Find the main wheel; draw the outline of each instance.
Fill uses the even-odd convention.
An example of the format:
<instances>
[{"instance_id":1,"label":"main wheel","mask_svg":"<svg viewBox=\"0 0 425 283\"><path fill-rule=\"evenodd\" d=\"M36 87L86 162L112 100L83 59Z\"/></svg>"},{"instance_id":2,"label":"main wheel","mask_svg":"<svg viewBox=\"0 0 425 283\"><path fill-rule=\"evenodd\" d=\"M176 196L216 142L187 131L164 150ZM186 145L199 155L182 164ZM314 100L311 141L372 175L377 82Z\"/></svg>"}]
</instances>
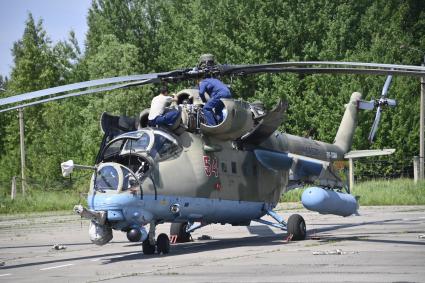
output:
<instances>
[{"instance_id":1,"label":"main wheel","mask_svg":"<svg viewBox=\"0 0 425 283\"><path fill-rule=\"evenodd\" d=\"M191 241L191 234L185 231L188 225L187 221L183 223L172 223L170 227L170 235L177 235L177 237L176 242L180 243L189 242Z\"/></svg>"},{"instance_id":2,"label":"main wheel","mask_svg":"<svg viewBox=\"0 0 425 283\"><path fill-rule=\"evenodd\" d=\"M168 236L165 234L163 233L159 235L157 239L157 252L159 253L168 254L170 250L170 242Z\"/></svg>"},{"instance_id":3,"label":"main wheel","mask_svg":"<svg viewBox=\"0 0 425 283\"><path fill-rule=\"evenodd\" d=\"M304 220L302 216L298 214L294 214L289 217L287 225L287 230L288 234L292 234L292 240L304 240L306 237L306 225Z\"/></svg>"},{"instance_id":4,"label":"main wheel","mask_svg":"<svg viewBox=\"0 0 425 283\"><path fill-rule=\"evenodd\" d=\"M150 255L155 253L155 245L151 245L149 239L147 239L143 241L142 246L143 253L147 255Z\"/></svg>"}]
</instances>

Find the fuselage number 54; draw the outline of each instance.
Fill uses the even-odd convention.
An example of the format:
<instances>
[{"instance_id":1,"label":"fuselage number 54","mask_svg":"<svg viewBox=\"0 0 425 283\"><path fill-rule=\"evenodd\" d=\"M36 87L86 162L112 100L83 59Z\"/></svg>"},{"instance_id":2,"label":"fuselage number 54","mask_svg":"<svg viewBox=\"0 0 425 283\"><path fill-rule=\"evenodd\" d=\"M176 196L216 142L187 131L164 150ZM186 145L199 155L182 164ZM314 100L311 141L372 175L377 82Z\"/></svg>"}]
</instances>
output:
<instances>
[{"instance_id":1,"label":"fuselage number 54","mask_svg":"<svg viewBox=\"0 0 425 283\"><path fill-rule=\"evenodd\" d=\"M208 176L215 175L213 176L218 177L218 163L217 158L213 157L212 159L210 156L203 156L205 174Z\"/></svg>"}]
</instances>

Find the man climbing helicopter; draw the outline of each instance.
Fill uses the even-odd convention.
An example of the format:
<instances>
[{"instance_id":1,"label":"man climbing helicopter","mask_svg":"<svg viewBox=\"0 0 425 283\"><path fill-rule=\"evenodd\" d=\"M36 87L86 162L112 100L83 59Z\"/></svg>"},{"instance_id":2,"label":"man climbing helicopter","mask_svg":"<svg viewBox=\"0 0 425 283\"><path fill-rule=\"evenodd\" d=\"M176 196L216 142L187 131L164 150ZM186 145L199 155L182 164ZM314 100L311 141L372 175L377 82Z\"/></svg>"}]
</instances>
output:
<instances>
[{"instance_id":1,"label":"man climbing helicopter","mask_svg":"<svg viewBox=\"0 0 425 283\"><path fill-rule=\"evenodd\" d=\"M223 120L223 113L224 105L221 99L224 98L232 98L231 93L228 87L221 81L215 78L205 78L199 82L199 93L200 97L205 104L203 110L206 121L208 125L213 126L220 124ZM207 101L205 97L205 93L209 93L210 99Z\"/></svg>"},{"instance_id":2,"label":"man climbing helicopter","mask_svg":"<svg viewBox=\"0 0 425 283\"><path fill-rule=\"evenodd\" d=\"M207 125L214 126L221 123L223 120L223 113L224 105L221 99L224 98L232 98L231 93L229 89L223 82L218 79L210 77L207 77L202 80L198 80L199 90L199 95L204 104L203 110ZM214 56L211 54L205 54L200 57L200 61L198 65L198 68L214 67L215 63ZM209 93L208 94L210 98L208 101L205 97L205 93Z\"/></svg>"}]
</instances>

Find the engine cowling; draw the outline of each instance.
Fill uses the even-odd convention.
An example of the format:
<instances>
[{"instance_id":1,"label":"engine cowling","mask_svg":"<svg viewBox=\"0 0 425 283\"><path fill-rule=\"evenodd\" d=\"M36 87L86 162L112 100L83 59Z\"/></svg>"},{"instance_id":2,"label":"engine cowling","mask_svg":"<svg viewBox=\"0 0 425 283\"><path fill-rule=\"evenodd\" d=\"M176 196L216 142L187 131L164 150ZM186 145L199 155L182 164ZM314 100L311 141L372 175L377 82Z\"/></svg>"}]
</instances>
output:
<instances>
[{"instance_id":1,"label":"engine cowling","mask_svg":"<svg viewBox=\"0 0 425 283\"><path fill-rule=\"evenodd\" d=\"M254 125L252 115L249 104L243 101L230 99L221 99L225 106L226 115L223 121L219 124L215 126L209 126L201 123L201 130L205 135L210 136L222 140L234 140L240 137L251 130Z\"/></svg>"},{"instance_id":2,"label":"engine cowling","mask_svg":"<svg viewBox=\"0 0 425 283\"><path fill-rule=\"evenodd\" d=\"M321 214L332 214L346 217L357 213L358 205L356 198L353 195L349 194L321 188L319 187L309 187L303 192L301 200L303 205L306 209L318 212Z\"/></svg>"}]
</instances>

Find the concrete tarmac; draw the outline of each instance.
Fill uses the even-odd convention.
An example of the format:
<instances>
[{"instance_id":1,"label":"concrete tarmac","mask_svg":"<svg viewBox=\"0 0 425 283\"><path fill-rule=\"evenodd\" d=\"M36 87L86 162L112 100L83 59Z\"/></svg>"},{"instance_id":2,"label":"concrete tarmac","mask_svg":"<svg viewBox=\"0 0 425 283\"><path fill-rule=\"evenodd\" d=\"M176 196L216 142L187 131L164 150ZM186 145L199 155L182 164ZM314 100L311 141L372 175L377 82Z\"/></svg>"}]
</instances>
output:
<instances>
[{"instance_id":1,"label":"concrete tarmac","mask_svg":"<svg viewBox=\"0 0 425 283\"><path fill-rule=\"evenodd\" d=\"M306 220L309 240L297 242L286 241L286 232L254 222L248 227L233 227L229 225L209 225L192 233L194 242L172 245L170 255L143 255L141 245L128 242L124 233L114 231L114 240L102 247L91 244L88 235L88 222L70 213L0 216L0 282L160 282L366 282L425 282L425 235L425 206L360 207L360 216L344 217L322 215L286 205L280 207L279 213L286 218L293 213L300 213ZM157 234L169 231L169 224L158 225ZM64 245L67 249L57 250L51 249L56 244ZM207 235L212 239L198 240L202 235Z\"/></svg>"}]
</instances>

